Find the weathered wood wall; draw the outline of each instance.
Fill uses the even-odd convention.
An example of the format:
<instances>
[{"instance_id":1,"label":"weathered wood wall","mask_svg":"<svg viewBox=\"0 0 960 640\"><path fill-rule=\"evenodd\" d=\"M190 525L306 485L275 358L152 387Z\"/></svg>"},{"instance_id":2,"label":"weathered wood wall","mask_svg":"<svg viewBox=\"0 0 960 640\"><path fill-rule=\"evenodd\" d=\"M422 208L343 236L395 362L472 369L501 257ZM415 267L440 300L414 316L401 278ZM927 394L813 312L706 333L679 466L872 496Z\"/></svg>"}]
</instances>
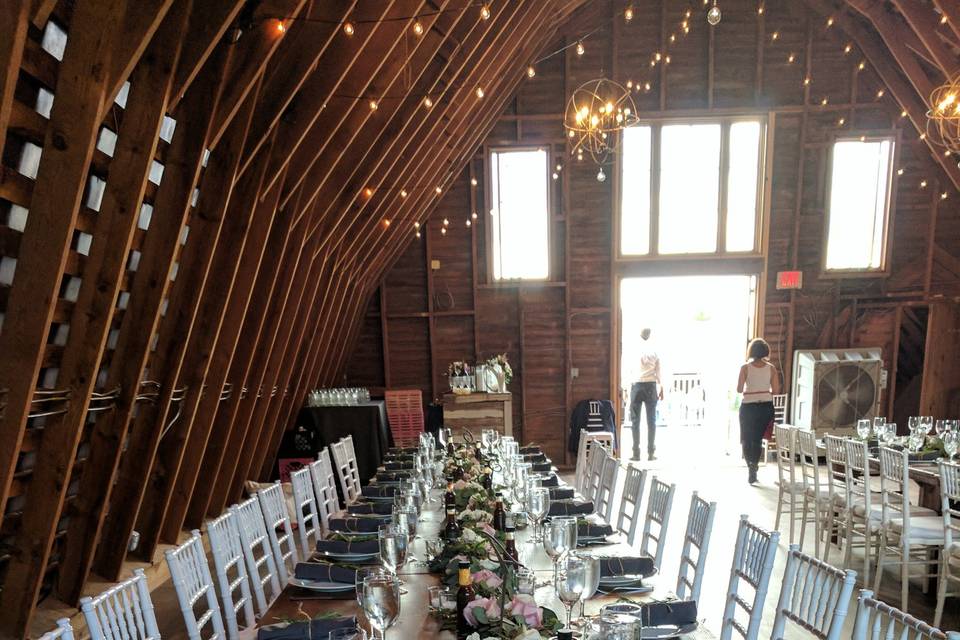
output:
<instances>
[{"instance_id":1,"label":"weathered wood wall","mask_svg":"<svg viewBox=\"0 0 960 640\"><path fill-rule=\"evenodd\" d=\"M723 0L721 25L711 30L697 12L685 37L680 26L688 3L678 0L631 1L637 19L624 21L625 0L607 1L584 6L546 51L553 51L589 34L582 58L572 50L536 66L536 76L525 81L484 145L548 145L562 169L555 184L552 214L552 276L548 285L490 285L486 275L484 146L447 194L417 240L410 229L409 243L373 296L345 375L348 382L376 386L421 388L428 399L444 391L446 363L454 359L474 360L505 351L514 365L515 429L522 428L523 440L541 442L555 459L562 460L563 437L572 407L583 398L611 398L616 392L616 283L622 274L712 272L743 268L744 262L710 260L649 263L614 259L612 179L598 183L596 165L568 156L561 115L569 93L583 81L605 75L641 86L634 96L644 117L769 112L773 144L766 268L760 260L753 266L763 285L763 334L772 344L775 360L789 372L793 349L882 345L892 386L911 387L923 369L925 307L930 299L960 295L960 219L957 192L883 79L902 91L882 46L883 58L869 57L878 42L859 17L838 14L833 21L792 0ZM892 260L890 277L820 278L827 160L834 135L892 129L901 133L892 222ZM777 270L802 269L804 290L783 293L774 287ZM670 54L670 64L649 65L654 53ZM471 228L464 226L474 210L480 215ZM440 234L444 217L450 222L446 235ZM439 269L430 271L430 260L440 260ZM882 400L894 415L889 393Z\"/></svg>"}]
</instances>

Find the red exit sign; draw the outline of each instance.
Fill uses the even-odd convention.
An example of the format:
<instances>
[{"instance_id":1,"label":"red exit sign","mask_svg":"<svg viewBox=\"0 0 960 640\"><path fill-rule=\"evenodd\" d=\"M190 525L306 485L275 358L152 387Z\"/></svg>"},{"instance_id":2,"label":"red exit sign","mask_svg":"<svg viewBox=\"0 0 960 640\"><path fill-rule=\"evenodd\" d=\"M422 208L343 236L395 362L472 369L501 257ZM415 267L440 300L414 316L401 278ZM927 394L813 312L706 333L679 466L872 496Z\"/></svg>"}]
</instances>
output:
<instances>
[{"instance_id":1,"label":"red exit sign","mask_svg":"<svg viewBox=\"0 0 960 640\"><path fill-rule=\"evenodd\" d=\"M776 288L779 290L801 289L803 280L802 271L782 271L777 273L777 283Z\"/></svg>"}]
</instances>

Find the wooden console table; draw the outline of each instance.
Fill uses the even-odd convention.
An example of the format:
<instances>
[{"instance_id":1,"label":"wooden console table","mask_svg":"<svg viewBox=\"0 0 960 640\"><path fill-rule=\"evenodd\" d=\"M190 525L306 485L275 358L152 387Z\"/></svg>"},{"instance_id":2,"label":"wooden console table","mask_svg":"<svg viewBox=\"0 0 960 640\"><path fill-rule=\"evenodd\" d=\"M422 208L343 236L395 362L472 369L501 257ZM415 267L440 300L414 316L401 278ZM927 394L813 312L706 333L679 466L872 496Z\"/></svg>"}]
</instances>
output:
<instances>
[{"instance_id":1,"label":"wooden console table","mask_svg":"<svg viewBox=\"0 0 960 640\"><path fill-rule=\"evenodd\" d=\"M494 428L504 435L513 435L512 422L512 393L475 393L464 395L449 393L443 395L444 426L451 428L455 434L463 429L468 429L478 435L483 428Z\"/></svg>"}]
</instances>

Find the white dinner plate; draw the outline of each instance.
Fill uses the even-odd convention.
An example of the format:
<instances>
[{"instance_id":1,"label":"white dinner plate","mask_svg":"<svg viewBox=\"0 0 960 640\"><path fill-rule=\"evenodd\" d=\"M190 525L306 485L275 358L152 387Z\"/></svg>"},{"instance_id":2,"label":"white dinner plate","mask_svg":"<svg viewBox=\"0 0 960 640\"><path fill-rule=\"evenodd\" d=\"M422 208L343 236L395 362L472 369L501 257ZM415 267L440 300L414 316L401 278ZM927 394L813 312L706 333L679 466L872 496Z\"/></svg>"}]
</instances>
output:
<instances>
[{"instance_id":1,"label":"white dinner plate","mask_svg":"<svg viewBox=\"0 0 960 640\"><path fill-rule=\"evenodd\" d=\"M698 629L699 624L695 622L685 625L665 625L654 627L643 627L641 633L641 638L646 639L654 640L658 639L663 640L674 638L692 633Z\"/></svg>"},{"instance_id":2,"label":"white dinner plate","mask_svg":"<svg viewBox=\"0 0 960 640\"><path fill-rule=\"evenodd\" d=\"M308 580L296 578L290 578L289 583L294 586L314 591L330 593L337 593L349 591L355 591L356 586L348 583L317 581Z\"/></svg>"},{"instance_id":3,"label":"white dinner plate","mask_svg":"<svg viewBox=\"0 0 960 640\"><path fill-rule=\"evenodd\" d=\"M371 560L377 557L379 554L378 552L370 553L341 553L325 551L319 551L314 555L321 557L348 562L359 562Z\"/></svg>"},{"instance_id":4,"label":"white dinner plate","mask_svg":"<svg viewBox=\"0 0 960 640\"><path fill-rule=\"evenodd\" d=\"M601 587L618 587L635 585L639 586L643 579L643 576L639 575L626 575L624 576L618 576L602 577L599 582Z\"/></svg>"}]
</instances>

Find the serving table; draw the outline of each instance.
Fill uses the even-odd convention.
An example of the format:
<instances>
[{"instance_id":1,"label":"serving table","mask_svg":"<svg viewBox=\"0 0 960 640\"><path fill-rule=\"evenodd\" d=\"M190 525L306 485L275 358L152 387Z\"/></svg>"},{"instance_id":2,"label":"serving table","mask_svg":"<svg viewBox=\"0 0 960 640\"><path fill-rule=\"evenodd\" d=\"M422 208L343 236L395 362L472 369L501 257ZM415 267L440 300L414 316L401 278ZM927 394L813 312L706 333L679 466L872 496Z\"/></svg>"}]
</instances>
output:
<instances>
[{"instance_id":1,"label":"serving table","mask_svg":"<svg viewBox=\"0 0 960 640\"><path fill-rule=\"evenodd\" d=\"M430 614L428 588L440 584L440 575L429 573L426 567L408 560L407 566L399 571L407 593L401 597L401 612L398 620L387 632L387 640L432 639L454 640L456 634L441 630L439 618ZM304 614L312 618L324 614L336 614L342 616L357 616L358 620L362 619L362 613L355 599L329 599L296 587L287 586L262 619L262 624L271 624L284 620L304 620ZM553 573L553 564L541 546L531 542L532 531L529 527L518 532L517 545L522 563L542 576L542 580L548 583ZM424 539L438 537L444 517L434 501L430 510L424 509L412 551L418 560L425 560ZM596 615L604 605L613 603L626 597L639 603L665 598L669 593L665 589L644 595L628 596L621 594L599 595L586 601L585 615ZM538 603L553 610L563 619L565 614L563 606L556 598L552 586L538 587L535 597ZM579 552L600 555L627 555L636 551L624 543L583 548ZM684 640L715 640L716 636L701 625L694 633L683 636Z\"/></svg>"},{"instance_id":2,"label":"serving table","mask_svg":"<svg viewBox=\"0 0 960 640\"><path fill-rule=\"evenodd\" d=\"M446 393L443 397L443 414L444 426L452 429L455 434L465 430L470 430L479 433L482 428L494 428L503 435L513 436L512 419L512 393L506 393L478 393L462 394Z\"/></svg>"},{"instance_id":3,"label":"serving table","mask_svg":"<svg viewBox=\"0 0 960 640\"><path fill-rule=\"evenodd\" d=\"M341 405L310 407L303 407L298 414L296 425L308 429L314 436L312 446L316 450L309 453L314 460L322 449L344 437L352 434L357 457L358 472L362 482L366 482L373 475L385 456L389 447L393 445L392 436L387 425L385 402L380 399L354 405ZM285 451L281 450L279 458L285 458Z\"/></svg>"}]
</instances>

